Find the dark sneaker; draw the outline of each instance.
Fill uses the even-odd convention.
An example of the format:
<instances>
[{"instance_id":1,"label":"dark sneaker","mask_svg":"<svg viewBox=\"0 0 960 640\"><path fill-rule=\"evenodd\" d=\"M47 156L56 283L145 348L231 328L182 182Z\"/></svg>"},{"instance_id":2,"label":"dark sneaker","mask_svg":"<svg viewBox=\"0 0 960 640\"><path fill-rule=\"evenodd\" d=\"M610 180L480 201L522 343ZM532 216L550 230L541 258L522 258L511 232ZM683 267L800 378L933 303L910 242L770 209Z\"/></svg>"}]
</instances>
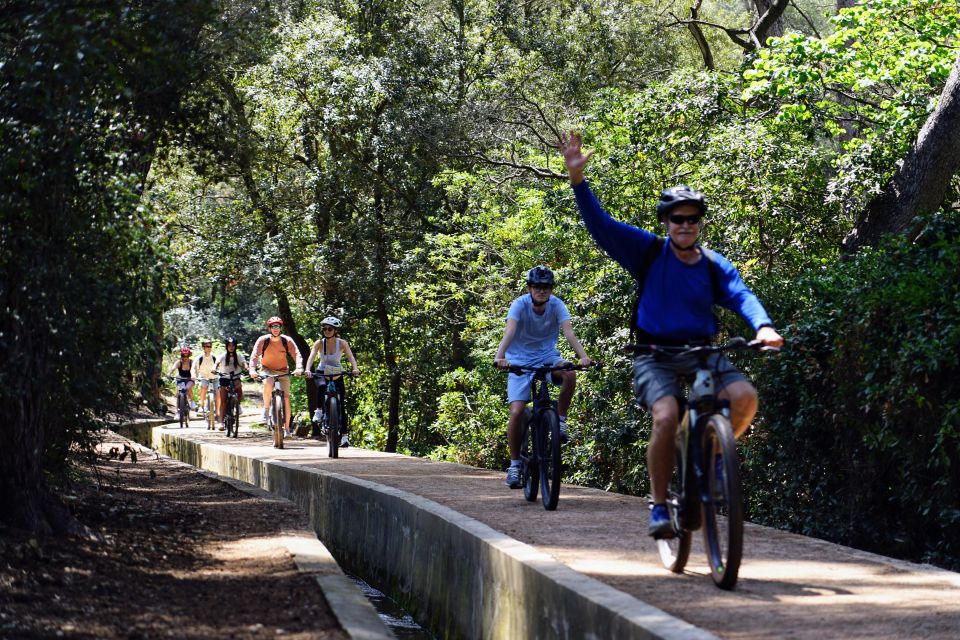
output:
<instances>
[{"instance_id":1,"label":"dark sneaker","mask_svg":"<svg viewBox=\"0 0 960 640\"><path fill-rule=\"evenodd\" d=\"M508 487L512 489L518 489L521 487L520 474L520 470L519 466L512 466L508 468L505 482Z\"/></svg>"},{"instance_id":2,"label":"dark sneaker","mask_svg":"<svg viewBox=\"0 0 960 640\"><path fill-rule=\"evenodd\" d=\"M676 535L667 509L665 504L654 504L650 515L648 533L655 539L671 539Z\"/></svg>"}]
</instances>

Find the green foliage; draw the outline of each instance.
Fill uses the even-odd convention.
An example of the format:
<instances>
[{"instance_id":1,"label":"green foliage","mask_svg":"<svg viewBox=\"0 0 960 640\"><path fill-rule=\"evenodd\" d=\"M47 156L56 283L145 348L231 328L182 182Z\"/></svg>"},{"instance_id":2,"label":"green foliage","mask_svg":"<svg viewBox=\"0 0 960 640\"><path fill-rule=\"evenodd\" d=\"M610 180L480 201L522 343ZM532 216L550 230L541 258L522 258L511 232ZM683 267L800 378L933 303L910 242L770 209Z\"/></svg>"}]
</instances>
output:
<instances>
[{"instance_id":1,"label":"green foliage","mask_svg":"<svg viewBox=\"0 0 960 640\"><path fill-rule=\"evenodd\" d=\"M837 170L829 185L831 201L839 204L849 216L858 212L894 171L896 161L904 156L934 106L955 59L960 14L956 2L940 0L878 0L843 10L833 19L835 31L822 39L793 33L773 41L768 49L761 50L752 67L744 71L746 98L759 106L775 109L775 123L813 137L838 136L842 147L834 163Z\"/></svg>"},{"instance_id":2,"label":"green foliage","mask_svg":"<svg viewBox=\"0 0 960 640\"><path fill-rule=\"evenodd\" d=\"M141 392L147 397L160 359L161 309L167 302L170 284L166 270L170 257L162 238L158 239L155 212L139 198L163 123L174 121L177 99L196 62L191 54L196 35L211 15L207 2L165 3L121 11L118 2L83 6L44 1L27 8L18 2L4 8L0 70L0 148L4 149L0 185L0 336L7 350L0 372L0 392L8 426L0 431L3 510L15 524L38 529L63 525L43 503L43 471L61 474L73 444L86 441L107 415L127 408Z\"/></svg>"},{"instance_id":3,"label":"green foliage","mask_svg":"<svg viewBox=\"0 0 960 640\"><path fill-rule=\"evenodd\" d=\"M768 361L756 371L763 399L763 421L750 439L746 452L751 519L858 547L955 568L960 567L960 427L957 399L960 395L960 375L956 355L960 342L960 218L954 213L933 217L917 244L894 238L877 251L864 253L825 272L812 272L776 297L775 313L784 319L790 347L779 359Z\"/></svg>"}]
</instances>

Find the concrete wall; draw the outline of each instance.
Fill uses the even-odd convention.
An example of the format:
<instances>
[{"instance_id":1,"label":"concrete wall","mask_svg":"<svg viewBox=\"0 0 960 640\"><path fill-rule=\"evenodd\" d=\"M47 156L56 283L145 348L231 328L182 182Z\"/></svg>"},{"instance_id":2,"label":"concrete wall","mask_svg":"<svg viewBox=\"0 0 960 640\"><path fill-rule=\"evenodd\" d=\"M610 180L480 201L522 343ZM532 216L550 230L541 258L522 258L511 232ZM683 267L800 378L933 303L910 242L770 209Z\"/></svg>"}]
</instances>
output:
<instances>
[{"instance_id":1,"label":"concrete wall","mask_svg":"<svg viewBox=\"0 0 960 640\"><path fill-rule=\"evenodd\" d=\"M152 447L176 459L260 487L293 501L306 511L321 540L344 567L384 589L436 635L443 638L496 639L538 638L607 639L655 638L697 640L715 637L591 578L578 574L556 560L479 522L426 499L382 485L313 468L242 454L241 449L194 442L172 430L153 429Z\"/></svg>"}]
</instances>

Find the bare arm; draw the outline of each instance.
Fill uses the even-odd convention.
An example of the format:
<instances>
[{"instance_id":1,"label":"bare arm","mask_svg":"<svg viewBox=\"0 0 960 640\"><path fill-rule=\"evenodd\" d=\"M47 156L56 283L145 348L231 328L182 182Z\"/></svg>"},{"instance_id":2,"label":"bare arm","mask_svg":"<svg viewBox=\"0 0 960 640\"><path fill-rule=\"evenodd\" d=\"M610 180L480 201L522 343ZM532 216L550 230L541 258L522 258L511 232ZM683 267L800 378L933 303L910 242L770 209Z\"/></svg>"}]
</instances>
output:
<instances>
[{"instance_id":1,"label":"bare arm","mask_svg":"<svg viewBox=\"0 0 960 640\"><path fill-rule=\"evenodd\" d=\"M505 352L511 343L516 333L517 327L517 321L512 319L508 319L505 326L504 335L498 347L494 360L495 366L503 368L509 365L505 357Z\"/></svg>"},{"instance_id":2,"label":"bare arm","mask_svg":"<svg viewBox=\"0 0 960 640\"><path fill-rule=\"evenodd\" d=\"M577 355L580 359L580 365L587 366L592 362L581 344L575 335L573 330L572 323L569 319L561 323L561 328L566 339Z\"/></svg>"},{"instance_id":3,"label":"bare arm","mask_svg":"<svg viewBox=\"0 0 960 640\"><path fill-rule=\"evenodd\" d=\"M341 347L343 351L346 355L348 359L352 366L352 370L354 375L359 375L359 369L355 358L349 345L346 341L341 339Z\"/></svg>"},{"instance_id":4,"label":"bare arm","mask_svg":"<svg viewBox=\"0 0 960 640\"><path fill-rule=\"evenodd\" d=\"M313 362L318 351L322 339L316 341L313 345L305 366L306 374L308 378L312 378L312 368Z\"/></svg>"}]
</instances>

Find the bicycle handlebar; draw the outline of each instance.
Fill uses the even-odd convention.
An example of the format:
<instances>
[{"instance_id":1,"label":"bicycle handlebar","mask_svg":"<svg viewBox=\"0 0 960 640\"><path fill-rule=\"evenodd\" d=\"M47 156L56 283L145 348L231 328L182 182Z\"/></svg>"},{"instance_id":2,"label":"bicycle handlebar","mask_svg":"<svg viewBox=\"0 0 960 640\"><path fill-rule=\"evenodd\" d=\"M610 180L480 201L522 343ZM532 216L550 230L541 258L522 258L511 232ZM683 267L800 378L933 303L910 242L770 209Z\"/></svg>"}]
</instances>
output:
<instances>
[{"instance_id":1,"label":"bicycle handlebar","mask_svg":"<svg viewBox=\"0 0 960 640\"><path fill-rule=\"evenodd\" d=\"M595 361L588 365L581 365L568 362L562 364L542 367L533 367L521 365L509 365L503 369L513 374L534 373L551 373L555 371L582 371L594 367L599 367L601 364Z\"/></svg>"},{"instance_id":2,"label":"bicycle handlebar","mask_svg":"<svg viewBox=\"0 0 960 640\"><path fill-rule=\"evenodd\" d=\"M630 344L624 345L623 350L637 355L644 354L664 354L677 356L686 355L698 355L720 353L738 350L752 350L779 353L779 348L766 346L763 342L756 340L749 341L742 337L733 337L723 344L713 345L709 344L703 345L669 345L647 344Z\"/></svg>"}]
</instances>

